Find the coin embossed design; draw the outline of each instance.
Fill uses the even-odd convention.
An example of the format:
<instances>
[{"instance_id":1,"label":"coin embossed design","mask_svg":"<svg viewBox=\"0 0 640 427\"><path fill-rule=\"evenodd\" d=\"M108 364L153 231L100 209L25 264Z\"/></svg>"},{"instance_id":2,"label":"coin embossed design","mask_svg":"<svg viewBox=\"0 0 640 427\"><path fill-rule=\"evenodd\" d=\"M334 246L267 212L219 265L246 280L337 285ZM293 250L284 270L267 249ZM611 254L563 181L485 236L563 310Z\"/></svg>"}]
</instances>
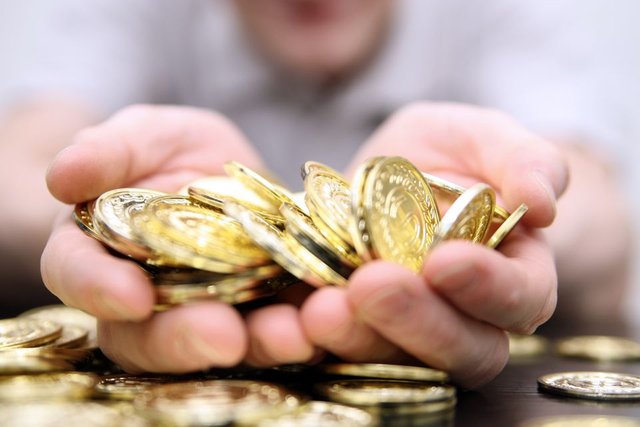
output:
<instances>
[{"instance_id":1,"label":"coin embossed design","mask_svg":"<svg viewBox=\"0 0 640 427\"><path fill-rule=\"evenodd\" d=\"M640 376L618 373L590 371L582 372L568 372L549 374L541 376L538 380L539 389L547 392L565 395L572 397L599 400L636 400L640 399Z\"/></svg>"},{"instance_id":2,"label":"coin embossed design","mask_svg":"<svg viewBox=\"0 0 640 427\"><path fill-rule=\"evenodd\" d=\"M24 317L5 319L0 320L0 349L43 345L56 339L62 334L62 327L58 324L47 320Z\"/></svg>"}]
</instances>

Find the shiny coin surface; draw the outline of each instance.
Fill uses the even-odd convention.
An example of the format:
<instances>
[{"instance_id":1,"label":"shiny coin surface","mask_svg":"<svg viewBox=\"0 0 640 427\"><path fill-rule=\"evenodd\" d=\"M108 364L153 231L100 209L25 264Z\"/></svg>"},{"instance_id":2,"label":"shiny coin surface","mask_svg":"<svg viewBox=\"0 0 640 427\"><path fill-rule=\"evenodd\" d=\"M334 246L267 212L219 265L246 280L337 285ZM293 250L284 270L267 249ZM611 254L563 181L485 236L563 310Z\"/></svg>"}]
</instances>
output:
<instances>
[{"instance_id":1,"label":"shiny coin surface","mask_svg":"<svg viewBox=\"0 0 640 427\"><path fill-rule=\"evenodd\" d=\"M561 339L555 343L555 348L557 353L562 356L580 358L599 361L627 361L640 359L640 343L636 341L622 337L610 336L575 336Z\"/></svg>"},{"instance_id":2,"label":"shiny coin surface","mask_svg":"<svg viewBox=\"0 0 640 427\"><path fill-rule=\"evenodd\" d=\"M465 187L461 186L439 177L423 172L422 173L426 180L433 189L440 191L457 198L467 190ZM500 221L506 220L509 216L509 211L498 205L494 206L493 218Z\"/></svg>"},{"instance_id":3,"label":"shiny coin surface","mask_svg":"<svg viewBox=\"0 0 640 427\"><path fill-rule=\"evenodd\" d=\"M67 348L75 348L83 346L87 341L89 333L87 330L79 326L67 325L63 325L61 336L55 340L49 343L44 345L48 347Z\"/></svg>"},{"instance_id":4,"label":"shiny coin surface","mask_svg":"<svg viewBox=\"0 0 640 427\"><path fill-rule=\"evenodd\" d=\"M144 375L121 374L117 375L112 375L100 378L95 387L95 391L100 397L109 399L122 400L132 400L138 395L148 390L151 386L173 382L171 377L163 375Z\"/></svg>"},{"instance_id":5,"label":"shiny coin surface","mask_svg":"<svg viewBox=\"0 0 640 427\"><path fill-rule=\"evenodd\" d=\"M212 176L199 179L190 183L186 189L186 194L191 195L203 195L203 200L220 211L223 209L224 201L228 199L244 204L257 212L269 214L278 215L279 213L274 207L250 189L237 180L228 176Z\"/></svg>"},{"instance_id":6,"label":"shiny coin surface","mask_svg":"<svg viewBox=\"0 0 640 427\"><path fill-rule=\"evenodd\" d=\"M350 224L353 220L351 210L352 201L350 184L343 176L329 168L313 168L303 181L306 193L305 199L309 208L310 215L328 240L338 246L352 246L352 238L350 230Z\"/></svg>"},{"instance_id":7,"label":"shiny coin surface","mask_svg":"<svg viewBox=\"0 0 640 427\"><path fill-rule=\"evenodd\" d=\"M74 208L73 214L73 218L75 222L81 230L91 237L95 239L100 241L101 238L96 229L93 221L93 217L94 201L84 202L76 204Z\"/></svg>"},{"instance_id":8,"label":"shiny coin surface","mask_svg":"<svg viewBox=\"0 0 640 427\"><path fill-rule=\"evenodd\" d=\"M498 228L488 240L486 245L494 250L513 229L521 219L528 210L527 204L521 204Z\"/></svg>"},{"instance_id":9,"label":"shiny coin surface","mask_svg":"<svg viewBox=\"0 0 640 427\"><path fill-rule=\"evenodd\" d=\"M320 393L331 400L339 403L368 406L372 406L392 404L427 403L451 400L455 398L455 387L447 385L436 385L420 382L393 380L357 380L338 380L318 384L317 388Z\"/></svg>"},{"instance_id":10,"label":"shiny coin surface","mask_svg":"<svg viewBox=\"0 0 640 427\"><path fill-rule=\"evenodd\" d=\"M261 427L296 427L300 426L345 427L361 427L375 425L373 416L366 411L353 407L329 402L319 401L310 401L293 410L282 415L271 418L262 419L257 422L256 426Z\"/></svg>"},{"instance_id":11,"label":"shiny coin surface","mask_svg":"<svg viewBox=\"0 0 640 427\"><path fill-rule=\"evenodd\" d=\"M96 200L93 215L93 221L102 242L121 253L140 260L146 260L151 254L148 247L141 241L136 233L132 229L132 213L143 210L147 201L165 194L156 191L132 188L122 188L105 192Z\"/></svg>"},{"instance_id":12,"label":"shiny coin surface","mask_svg":"<svg viewBox=\"0 0 640 427\"><path fill-rule=\"evenodd\" d=\"M332 283L343 285L347 280L333 271L316 257L293 239L252 211L241 205L230 201L225 203L225 213L241 223L245 231L254 241L271 255L272 259L289 272L300 279L315 286L322 286Z\"/></svg>"},{"instance_id":13,"label":"shiny coin surface","mask_svg":"<svg viewBox=\"0 0 640 427\"><path fill-rule=\"evenodd\" d=\"M74 369L74 365L69 361L59 358L52 358L39 355L25 355L6 350L0 351L0 375L7 375L30 374L45 373L63 371L70 371ZM17 350L33 350L31 349L14 349Z\"/></svg>"},{"instance_id":14,"label":"shiny coin surface","mask_svg":"<svg viewBox=\"0 0 640 427\"><path fill-rule=\"evenodd\" d=\"M443 383L449 381L449 376L446 372L430 368L423 367L387 364L365 363L335 363L319 365L318 369L328 374L339 375L365 377L370 378L389 379L419 381Z\"/></svg>"},{"instance_id":15,"label":"shiny coin surface","mask_svg":"<svg viewBox=\"0 0 640 427\"><path fill-rule=\"evenodd\" d=\"M300 405L300 400L284 388L278 385L265 382L242 380L207 380L168 384L152 386L147 391L134 399L134 405L153 419L181 425L227 425L233 422L246 422L284 413Z\"/></svg>"},{"instance_id":16,"label":"shiny coin surface","mask_svg":"<svg viewBox=\"0 0 640 427\"><path fill-rule=\"evenodd\" d=\"M484 239L491 221L495 204L495 194L492 188L485 184L480 183L471 187L458 197L441 219L433 241L433 246L443 241L453 239L459 239L468 240L477 243L481 243Z\"/></svg>"},{"instance_id":17,"label":"shiny coin surface","mask_svg":"<svg viewBox=\"0 0 640 427\"><path fill-rule=\"evenodd\" d=\"M0 320L0 349L16 347L39 346L55 340L62 334L62 327L58 324L47 320L23 317L18 318L4 319Z\"/></svg>"},{"instance_id":18,"label":"shiny coin surface","mask_svg":"<svg viewBox=\"0 0 640 427\"><path fill-rule=\"evenodd\" d=\"M408 160L397 157L380 157L371 159L363 164L357 172L352 185L352 209L355 219L352 229L353 240L358 253L365 259L375 259L379 258L398 263L416 272L422 268L425 254L431 244L440 219L438 209L432 191L420 172Z\"/></svg>"},{"instance_id":19,"label":"shiny coin surface","mask_svg":"<svg viewBox=\"0 0 640 427\"><path fill-rule=\"evenodd\" d=\"M508 335L509 341L509 353L510 357L515 359L533 357L546 353L549 347L549 341L544 337L537 335L525 335L509 333Z\"/></svg>"},{"instance_id":20,"label":"shiny coin surface","mask_svg":"<svg viewBox=\"0 0 640 427\"><path fill-rule=\"evenodd\" d=\"M259 196L264 202L268 203L271 207L277 211L283 202L295 204L289 191L274 183L260 174L239 162L231 161L224 164L224 169L227 174L238 181L244 186Z\"/></svg>"},{"instance_id":21,"label":"shiny coin surface","mask_svg":"<svg viewBox=\"0 0 640 427\"><path fill-rule=\"evenodd\" d=\"M77 400L87 398L93 393L93 389L98 381L98 377L92 373L82 372L67 372L63 373L57 373L33 375L20 375L8 377L0 377L0 401L18 401L44 399L71 400Z\"/></svg>"},{"instance_id":22,"label":"shiny coin surface","mask_svg":"<svg viewBox=\"0 0 640 427\"><path fill-rule=\"evenodd\" d=\"M636 400L640 399L640 376L626 374L606 372L594 372L586 371L584 372L567 372L544 375L538 378L538 385L540 390L546 392L565 395L577 398L593 399L598 400Z\"/></svg>"},{"instance_id":23,"label":"shiny coin surface","mask_svg":"<svg viewBox=\"0 0 640 427\"><path fill-rule=\"evenodd\" d=\"M640 427L640 419L628 417L607 415L563 415L561 416L553 416L533 418L517 425L520 427Z\"/></svg>"},{"instance_id":24,"label":"shiny coin surface","mask_svg":"<svg viewBox=\"0 0 640 427\"><path fill-rule=\"evenodd\" d=\"M97 338L97 319L93 316L81 310L61 304L52 304L31 309L21 313L19 317L30 317L39 319L48 320L63 326L77 326L88 331L88 341L95 341Z\"/></svg>"}]
</instances>

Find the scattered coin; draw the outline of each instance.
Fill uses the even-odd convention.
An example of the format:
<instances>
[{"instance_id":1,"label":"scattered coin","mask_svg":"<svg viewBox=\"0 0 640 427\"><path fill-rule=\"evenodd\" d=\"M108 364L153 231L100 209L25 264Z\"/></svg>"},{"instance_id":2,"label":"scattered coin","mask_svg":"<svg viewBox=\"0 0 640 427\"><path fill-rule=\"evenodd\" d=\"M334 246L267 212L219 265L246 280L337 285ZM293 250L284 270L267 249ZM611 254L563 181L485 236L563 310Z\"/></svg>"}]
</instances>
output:
<instances>
[{"instance_id":1,"label":"scattered coin","mask_svg":"<svg viewBox=\"0 0 640 427\"><path fill-rule=\"evenodd\" d=\"M546 392L564 395L576 398L592 399L597 400L636 400L640 399L640 376L618 373L590 371L583 372L566 372L549 374L541 376L538 380L538 385L540 390Z\"/></svg>"}]
</instances>

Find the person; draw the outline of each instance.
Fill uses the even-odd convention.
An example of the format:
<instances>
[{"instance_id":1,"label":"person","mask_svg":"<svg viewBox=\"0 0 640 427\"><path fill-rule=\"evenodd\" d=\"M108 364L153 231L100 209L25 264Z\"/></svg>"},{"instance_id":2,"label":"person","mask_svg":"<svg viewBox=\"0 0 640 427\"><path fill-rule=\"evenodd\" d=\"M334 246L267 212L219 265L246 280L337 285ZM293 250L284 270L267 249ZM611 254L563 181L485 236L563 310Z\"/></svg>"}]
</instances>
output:
<instances>
[{"instance_id":1,"label":"person","mask_svg":"<svg viewBox=\"0 0 640 427\"><path fill-rule=\"evenodd\" d=\"M74 135L72 144L60 151L47 169L47 186L57 200L69 204L92 199L110 188L134 186L173 191L196 177L218 173L226 160L236 160L256 168L268 167L292 184L303 160L317 160L352 174L354 167L370 156L388 154L406 156L422 169L464 185L483 180L496 188L507 209L524 202L530 207L522 225L497 252L465 242L445 242L430 254L420 275L383 261L369 262L355 272L346 288L294 289L281 302L244 313L214 301L152 314L153 294L149 281L133 263L112 256L73 225L68 208L60 212L42 257L42 277L49 290L67 304L86 310L100 318L99 337L103 351L128 371L180 372L245 363L256 366L313 361L328 352L347 360L424 364L449 371L459 384L473 388L497 376L508 358L507 332L531 333L551 316L556 305L558 279L562 311L577 322L607 319L620 308L630 237L628 211L604 152L616 140L615 128L603 113L613 102L603 97L612 81L601 78L612 68L591 53L585 39L586 9L570 2L539 5L492 1L477 4L459 1L262 0L160 2L144 0L123 3L65 1L40 8L34 25L46 37L24 42L19 51L29 55L28 66L17 68L3 99L22 100L22 109L12 109L1 131L7 162L6 188L27 198L21 206L38 206L36 218L29 218L20 205L3 212L14 233L43 230L56 209L42 194L37 171ZM7 248L13 246L19 237L6 235ZM567 9L572 11L572 25L565 23ZM19 191L16 181L35 191Z\"/></svg>"}]
</instances>

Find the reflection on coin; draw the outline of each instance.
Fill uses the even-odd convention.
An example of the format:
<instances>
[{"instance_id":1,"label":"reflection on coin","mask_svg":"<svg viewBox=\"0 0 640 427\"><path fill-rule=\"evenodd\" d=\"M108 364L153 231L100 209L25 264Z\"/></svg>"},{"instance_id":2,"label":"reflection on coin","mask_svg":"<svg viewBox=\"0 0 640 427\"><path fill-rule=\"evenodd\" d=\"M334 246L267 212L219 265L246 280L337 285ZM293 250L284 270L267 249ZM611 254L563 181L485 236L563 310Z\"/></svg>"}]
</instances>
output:
<instances>
[{"instance_id":1,"label":"reflection on coin","mask_svg":"<svg viewBox=\"0 0 640 427\"><path fill-rule=\"evenodd\" d=\"M73 326L78 326L88 331L88 341L95 341L97 334L97 318L78 309L60 304L54 304L39 307L28 310L20 314L20 317L30 317L47 320L51 321L64 326L68 325Z\"/></svg>"},{"instance_id":2,"label":"reflection on coin","mask_svg":"<svg viewBox=\"0 0 640 427\"><path fill-rule=\"evenodd\" d=\"M57 373L34 375L20 375L8 377L0 377L0 400L5 401L13 401L45 399L70 400L77 400L86 398L92 394L93 388L98 382L97 376L91 373L83 372L67 372L65 373Z\"/></svg>"},{"instance_id":3,"label":"reflection on coin","mask_svg":"<svg viewBox=\"0 0 640 427\"><path fill-rule=\"evenodd\" d=\"M317 385L318 391L324 396L335 402L347 404L370 406L393 404L429 403L455 399L455 388L448 385L436 385L418 382L395 380L364 380L340 380L321 383Z\"/></svg>"},{"instance_id":4,"label":"reflection on coin","mask_svg":"<svg viewBox=\"0 0 640 427\"><path fill-rule=\"evenodd\" d=\"M397 157L370 158L357 172L352 185L353 213L355 217L354 226L352 231L354 244L359 254L365 259L383 259L397 263L417 272L422 268L424 257L431 243L440 219L435 199L429 186L419 171L405 159Z\"/></svg>"},{"instance_id":5,"label":"reflection on coin","mask_svg":"<svg viewBox=\"0 0 640 427\"><path fill-rule=\"evenodd\" d=\"M96 200L93 218L95 227L103 242L118 252L139 260L145 260L151 256L149 249L132 230L132 214L143 209L147 201L164 194L156 191L133 188L122 188L105 192Z\"/></svg>"},{"instance_id":6,"label":"reflection on coin","mask_svg":"<svg viewBox=\"0 0 640 427\"><path fill-rule=\"evenodd\" d=\"M155 420L177 425L227 425L233 422L246 422L284 413L298 406L300 402L298 398L279 385L263 382L243 380L206 380L167 384L151 386L147 391L134 399L134 405Z\"/></svg>"},{"instance_id":7,"label":"reflection on coin","mask_svg":"<svg viewBox=\"0 0 640 427\"><path fill-rule=\"evenodd\" d=\"M538 378L539 390L579 398L602 400L635 400L640 399L640 376L627 374L604 372L585 372L567 372L544 375Z\"/></svg>"},{"instance_id":8,"label":"reflection on coin","mask_svg":"<svg viewBox=\"0 0 640 427\"><path fill-rule=\"evenodd\" d=\"M48 343L44 345L48 347L67 348L75 348L83 346L87 341L88 335L88 331L78 326L69 325L65 325L62 329L62 333L60 337L53 341Z\"/></svg>"},{"instance_id":9,"label":"reflection on coin","mask_svg":"<svg viewBox=\"0 0 640 427\"><path fill-rule=\"evenodd\" d=\"M67 360L54 358L45 357L38 355L22 355L14 352L14 350L34 350L32 349L11 349L11 351L7 350L0 351L0 375L30 374L56 372L61 371L69 371L74 369L73 364Z\"/></svg>"},{"instance_id":10,"label":"reflection on coin","mask_svg":"<svg viewBox=\"0 0 640 427\"><path fill-rule=\"evenodd\" d=\"M225 163L224 171L231 177L239 181L244 186L248 188L256 194L277 211L282 203L287 202L295 205L290 192L278 185L272 182L255 171L244 165L238 162L232 161Z\"/></svg>"},{"instance_id":11,"label":"reflection on coin","mask_svg":"<svg viewBox=\"0 0 640 427\"><path fill-rule=\"evenodd\" d=\"M439 177L423 172L421 173L432 188L453 196L457 198L466 191L465 187L456 184ZM504 221L510 216L507 210L496 204L494 207L493 217L495 220Z\"/></svg>"},{"instance_id":12,"label":"reflection on coin","mask_svg":"<svg viewBox=\"0 0 640 427\"><path fill-rule=\"evenodd\" d=\"M328 374L354 376L372 378L435 382L441 383L449 381L449 376L446 372L430 368L424 367L400 365L369 363L335 363L319 365L319 369Z\"/></svg>"},{"instance_id":13,"label":"reflection on coin","mask_svg":"<svg viewBox=\"0 0 640 427\"><path fill-rule=\"evenodd\" d=\"M73 214L73 218L75 222L81 230L91 237L97 240L101 240L101 238L96 230L95 225L93 221L93 217L94 201L84 202L76 204L74 208Z\"/></svg>"},{"instance_id":14,"label":"reflection on coin","mask_svg":"<svg viewBox=\"0 0 640 427\"><path fill-rule=\"evenodd\" d=\"M528 210L528 206L525 204L520 204L518 208L504 221L487 241L487 246L493 249L495 249L513 229L521 219Z\"/></svg>"},{"instance_id":15,"label":"reflection on coin","mask_svg":"<svg viewBox=\"0 0 640 427\"><path fill-rule=\"evenodd\" d=\"M435 234L432 245L434 246L443 241L453 239L459 239L468 240L477 243L481 243L484 239L492 218L495 204L495 194L492 188L485 184L480 183L471 187L458 197L441 219Z\"/></svg>"},{"instance_id":16,"label":"reflection on coin","mask_svg":"<svg viewBox=\"0 0 640 427\"><path fill-rule=\"evenodd\" d=\"M560 339L556 343L556 352L561 356L581 358L599 361L621 361L636 360L640 359L640 343L627 338L611 336L577 336Z\"/></svg>"},{"instance_id":17,"label":"reflection on coin","mask_svg":"<svg viewBox=\"0 0 640 427\"><path fill-rule=\"evenodd\" d=\"M256 426L261 427L296 427L300 426L345 427L362 427L374 425L374 419L371 414L361 409L344 405L329 402L319 401L310 401L291 411L279 416L271 418L264 418L258 421Z\"/></svg>"},{"instance_id":18,"label":"reflection on coin","mask_svg":"<svg viewBox=\"0 0 640 427\"><path fill-rule=\"evenodd\" d=\"M510 333L508 334L509 340L509 354L510 358L517 359L526 358L540 355L546 353L549 345L547 338L537 335L525 335Z\"/></svg>"},{"instance_id":19,"label":"reflection on coin","mask_svg":"<svg viewBox=\"0 0 640 427\"><path fill-rule=\"evenodd\" d=\"M173 381L172 377L163 375L152 375L154 374L144 375L121 374L102 377L95 387L95 392L101 397L110 399L133 400L136 396L145 391L151 386L159 384L165 384Z\"/></svg>"},{"instance_id":20,"label":"reflection on coin","mask_svg":"<svg viewBox=\"0 0 640 427\"><path fill-rule=\"evenodd\" d=\"M640 427L640 420L635 418L621 416L603 415L564 415L562 416L554 416L542 417L531 419L519 424L519 427Z\"/></svg>"},{"instance_id":21,"label":"reflection on coin","mask_svg":"<svg viewBox=\"0 0 640 427\"><path fill-rule=\"evenodd\" d=\"M0 320L0 349L5 348L32 346L42 345L57 339L61 334L62 328L59 324L46 320L24 317L5 319Z\"/></svg>"}]
</instances>

